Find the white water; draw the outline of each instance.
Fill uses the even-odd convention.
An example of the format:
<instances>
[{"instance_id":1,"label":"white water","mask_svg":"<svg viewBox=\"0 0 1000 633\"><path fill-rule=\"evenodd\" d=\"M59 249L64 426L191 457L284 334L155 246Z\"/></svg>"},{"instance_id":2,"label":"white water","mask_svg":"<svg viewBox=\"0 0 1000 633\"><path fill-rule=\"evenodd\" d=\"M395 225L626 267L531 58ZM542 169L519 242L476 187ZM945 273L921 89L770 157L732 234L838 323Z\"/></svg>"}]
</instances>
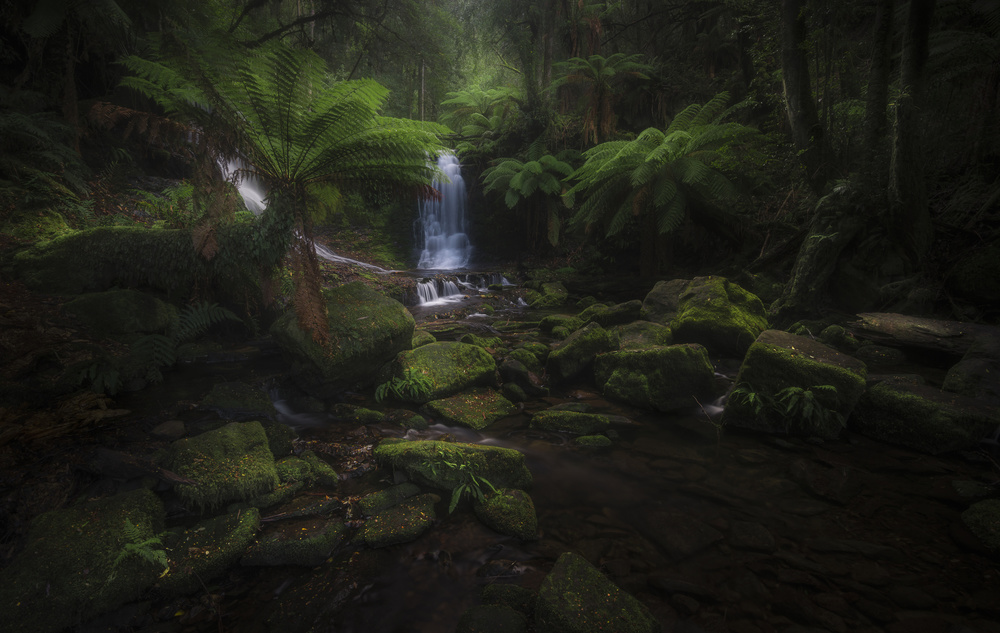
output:
<instances>
[{"instance_id":1,"label":"white water","mask_svg":"<svg viewBox=\"0 0 1000 633\"><path fill-rule=\"evenodd\" d=\"M427 200L419 206L419 217L415 224L419 248L421 252L417 269L460 269L468 266L472 248L466 233L465 199L466 191L458 160L453 154L443 154L438 158L437 165L451 182L434 181L434 186L441 194L441 200Z\"/></svg>"},{"instance_id":2,"label":"white water","mask_svg":"<svg viewBox=\"0 0 1000 633\"><path fill-rule=\"evenodd\" d=\"M257 178L247 175L247 170L242 161L237 159L219 164L224 177L235 185L248 210L258 216L266 209L266 191Z\"/></svg>"},{"instance_id":3,"label":"white water","mask_svg":"<svg viewBox=\"0 0 1000 633\"><path fill-rule=\"evenodd\" d=\"M344 263L356 265L369 269L382 274L390 274L398 271L384 269L376 265L345 257L339 255L323 245L316 243L315 249L318 256L328 261L339 263Z\"/></svg>"}]
</instances>

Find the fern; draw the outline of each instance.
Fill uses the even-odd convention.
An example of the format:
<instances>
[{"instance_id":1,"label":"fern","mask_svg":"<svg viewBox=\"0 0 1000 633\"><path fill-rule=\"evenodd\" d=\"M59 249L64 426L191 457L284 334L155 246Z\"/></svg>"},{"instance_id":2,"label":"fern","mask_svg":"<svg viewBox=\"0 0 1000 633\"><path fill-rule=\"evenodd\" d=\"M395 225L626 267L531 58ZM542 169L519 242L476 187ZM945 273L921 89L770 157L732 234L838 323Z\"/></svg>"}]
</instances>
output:
<instances>
[{"instance_id":1,"label":"fern","mask_svg":"<svg viewBox=\"0 0 1000 633\"><path fill-rule=\"evenodd\" d=\"M428 399L433 389L433 383L429 377L410 368L406 370L404 378L395 377L379 385L375 392L376 402L381 403L388 399L394 399L402 401L420 402Z\"/></svg>"},{"instance_id":2,"label":"fern","mask_svg":"<svg viewBox=\"0 0 1000 633\"><path fill-rule=\"evenodd\" d=\"M153 565L161 566L163 570L161 577L170 571L169 562L166 551L160 538L155 536L144 538L143 530L139 526L126 519L124 523L124 531L126 540L112 564L106 583L110 584L117 576L118 569L125 560L131 557L136 556Z\"/></svg>"}]
</instances>

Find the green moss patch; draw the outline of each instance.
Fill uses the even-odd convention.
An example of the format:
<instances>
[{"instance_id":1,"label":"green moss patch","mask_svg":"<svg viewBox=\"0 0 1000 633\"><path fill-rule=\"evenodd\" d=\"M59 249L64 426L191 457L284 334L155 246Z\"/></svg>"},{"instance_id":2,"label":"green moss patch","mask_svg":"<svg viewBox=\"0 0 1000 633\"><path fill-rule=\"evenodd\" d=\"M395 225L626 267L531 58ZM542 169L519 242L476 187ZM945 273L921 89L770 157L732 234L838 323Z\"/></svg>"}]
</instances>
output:
<instances>
[{"instance_id":1,"label":"green moss patch","mask_svg":"<svg viewBox=\"0 0 1000 633\"><path fill-rule=\"evenodd\" d=\"M425 330L420 330L418 329L414 331L411 341L411 348L415 349L421 346L437 342L437 340L433 334Z\"/></svg>"},{"instance_id":2,"label":"green moss patch","mask_svg":"<svg viewBox=\"0 0 1000 633\"><path fill-rule=\"evenodd\" d=\"M398 504L380 511L366 521L360 532L360 537L369 547L378 548L414 540L432 527L436 519L435 505L441 498L433 494L423 494L403 500Z\"/></svg>"},{"instance_id":3,"label":"green moss patch","mask_svg":"<svg viewBox=\"0 0 1000 633\"><path fill-rule=\"evenodd\" d=\"M250 508L203 521L169 539L165 539L171 564L171 572L159 581L160 590L167 595L175 595L203 589L204 585L237 563L256 534L260 524L260 514L256 508Z\"/></svg>"},{"instance_id":4,"label":"green moss patch","mask_svg":"<svg viewBox=\"0 0 1000 633\"><path fill-rule=\"evenodd\" d=\"M961 514L961 520L994 555L1000 556L1000 500L990 499L973 504Z\"/></svg>"},{"instance_id":5,"label":"green moss patch","mask_svg":"<svg viewBox=\"0 0 1000 633\"><path fill-rule=\"evenodd\" d=\"M539 290L529 289L525 291L525 300L531 308L539 309L559 307L565 303L569 294L564 285L560 282L546 282L539 285Z\"/></svg>"},{"instance_id":6,"label":"green moss patch","mask_svg":"<svg viewBox=\"0 0 1000 633\"><path fill-rule=\"evenodd\" d=\"M634 406L664 412L693 407L711 397L714 389L714 370L705 348L696 344L624 350L598 355L595 361L595 380L606 396L625 402Z\"/></svg>"},{"instance_id":7,"label":"green moss patch","mask_svg":"<svg viewBox=\"0 0 1000 633\"><path fill-rule=\"evenodd\" d=\"M340 519L306 518L301 520L284 521L277 523L256 538L243 555L241 564L247 566L265 566L288 565L314 566L323 563L343 540L347 532L347 528Z\"/></svg>"},{"instance_id":8,"label":"green moss patch","mask_svg":"<svg viewBox=\"0 0 1000 633\"><path fill-rule=\"evenodd\" d=\"M404 471L415 483L449 491L466 481L459 468L448 466L445 462L463 466L478 477L485 478L495 487L526 488L532 484L532 476L525 463L524 455L517 450L495 446L435 441L409 441L392 438L384 440L375 448L374 455L381 465Z\"/></svg>"},{"instance_id":9,"label":"green moss patch","mask_svg":"<svg viewBox=\"0 0 1000 633\"><path fill-rule=\"evenodd\" d=\"M396 505L402 501L420 493L420 488L411 482L404 482L381 491L367 495L361 498L358 503L364 515L369 516Z\"/></svg>"},{"instance_id":10,"label":"green moss patch","mask_svg":"<svg viewBox=\"0 0 1000 633\"><path fill-rule=\"evenodd\" d=\"M552 334L556 328L562 327L570 333L578 329L584 325L584 320L576 316L560 314L546 316L539 322L539 330L543 333L548 334Z\"/></svg>"},{"instance_id":11,"label":"green moss patch","mask_svg":"<svg viewBox=\"0 0 1000 633\"><path fill-rule=\"evenodd\" d=\"M498 532L524 540L533 540L537 538L538 529L536 512L531 497L522 490L512 489L500 489L496 492L488 495L483 501L475 504L474 509L476 515L484 524Z\"/></svg>"},{"instance_id":12,"label":"green moss patch","mask_svg":"<svg viewBox=\"0 0 1000 633\"><path fill-rule=\"evenodd\" d=\"M499 419L515 413L517 408L507 399L492 389L485 389L481 388L472 390L444 399L431 401L423 406L422 413L431 418L479 430L483 429Z\"/></svg>"},{"instance_id":13,"label":"green moss patch","mask_svg":"<svg viewBox=\"0 0 1000 633\"><path fill-rule=\"evenodd\" d=\"M202 400L201 406L220 411L223 415L232 419L233 416L261 416L273 419L277 413L267 393L261 388L237 381L215 384L209 392Z\"/></svg>"},{"instance_id":14,"label":"green moss patch","mask_svg":"<svg viewBox=\"0 0 1000 633\"><path fill-rule=\"evenodd\" d=\"M640 349L655 346L667 346L673 343L672 332L668 326L648 321L636 321L625 325L617 326L613 329L619 336L621 349Z\"/></svg>"},{"instance_id":15,"label":"green moss patch","mask_svg":"<svg viewBox=\"0 0 1000 633\"><path fill-rule=\"evenodd\" d=\"M610 418L604 415L578 412L567 410L548 409L537 413L531 418L530 427L536 429L557 432L565 432L580 435L591 435L602 432L608 429L610 425Z\"/></svg>"},{"instance_id":16,"label":"green moss patch","mask_svg":"<svg viewBox=\"0 0 1000 633\"><path fill-rule=\"evenodd\" d=\"M595 357L599 354L614 351L619 348L618 334L611 330L607 330L595 323L590 323L572 334L547 356L546 367L549 376L556 382L566 382L582 375L591 367Z\"/></svg>"},{"instance_id":17,"label":"green moss patch","mask_svg":"<svg viewBox=\"0 0 1000 633\"><path fill-rule=\"evenodd\" d=\"M503 347L503 341L498 337L483 337L470 333L462 336L459 340L460 342L481 347L488 350L495 350Z\"/></svg>"},{"instance_id":18,"label":"green moss patch","mask_svg":"<svg viewBox=\"0 0 1000 633\"><path fill-rule=\"evenodd\" d=\"M471 387L480 386L490 386L495 384L496 363L491 355L484 349L475 345L457 342L440 342L422 346L414 350L401 352L380 374L379 379L380 384L394 378L404 380L410 374L422 376L430 385L430 389L420 396L412 395L406 397L407 402L422 403L451 396Z\"/></svg>"}]
</instances>

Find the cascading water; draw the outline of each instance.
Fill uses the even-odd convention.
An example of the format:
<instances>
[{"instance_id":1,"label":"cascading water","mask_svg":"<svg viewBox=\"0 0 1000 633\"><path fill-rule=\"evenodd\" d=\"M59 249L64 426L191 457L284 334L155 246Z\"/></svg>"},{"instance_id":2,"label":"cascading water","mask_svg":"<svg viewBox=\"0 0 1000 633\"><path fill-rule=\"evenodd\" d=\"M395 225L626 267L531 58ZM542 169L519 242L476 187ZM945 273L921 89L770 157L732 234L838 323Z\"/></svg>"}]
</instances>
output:
<instances>
[{"instance_id":1,"label":"cascading water","mask_svg":"<svg viewBox=\"0 0 1000 633\"><path fill-rule=\"evenodd\" d=\"M441 194L440 200L427 200L420 205L418 219L415 224L417 231L418 246L421 250L418 269L442 269L451 270L464 268L468 266L472 248L466 233L465 201L466 191L458 159L452 154L442 154L437 161L437 165L451 182L434 181L434 186Z\"/></svg>"},{"instance_id":2,"label":"cascading water","mask_svg":"<svg viewBox=\"0 0 1000 633\"><path fill-rule=\"evenodd\" d=\"M236 187L246 206L247 210L258 216L265 210L267 205L265 200L266 194L262 185L257 178L248 175L245 166L241 160L235 159L220 164L224 178L235 183Z\"/></svg>"}]
</instances>

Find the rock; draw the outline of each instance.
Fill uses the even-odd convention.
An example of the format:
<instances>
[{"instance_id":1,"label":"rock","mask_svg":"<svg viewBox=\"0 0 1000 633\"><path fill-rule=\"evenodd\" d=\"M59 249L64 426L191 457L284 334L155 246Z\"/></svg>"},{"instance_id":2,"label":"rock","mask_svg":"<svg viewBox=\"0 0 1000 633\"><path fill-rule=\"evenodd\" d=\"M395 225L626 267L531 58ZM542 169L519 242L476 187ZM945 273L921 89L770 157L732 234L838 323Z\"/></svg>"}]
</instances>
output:
<instances>
[{"instance_id":1,"label":"rock","mask_svg":"<svg viewBox=\"0 0 1000 633\"><path fill-rule=\"evenodd\" d=\"M184 423L179 420L169 420L158 425L151 430L150 434L155 437L160 439L173 440L179 439L185 435L187 431Z\"/></svg>"},{"instance_id":2,"label":"rock","mask_svg":"<svg viewBox=\"0 0 1000 633\"><path fill-rule=\"evenodd\" d=\"M483 337L469 333L462 336L459 340L459 342L477 346L489 350L493 349L494 350L503 348L503 341L498 337Z\"/></svg>"},{"instance_id":3,"label":"rock","mask_svg":"<svg viewBox=\"0 0 1000 633\"><path fill-rule=\"evenodd\" d=\"M250 508L255 508L262 510L290 502L300 490L304 488L306 484L302 481L294 481L282 484L270 492L254 497L244 502L239 502L230 504L226 507L226 511L231 513Z\"/></svg>"},{"instance_id":4,"label":"rock","mask_svg":"<svg viewBox=\"0 0 1000 633\"><path fill-rule=\"evenodd\" d=\"M557 314L547 316L542 319L539 324L539 330L544 334L552 334L556 328L562 327L570 334L584 325L584 321L580 318L572 315Z\"/></svg>"},{"instance_id":5,"label":"rock","mask_svg":"<svg viewBox=\"0 0 1000 633\"><path fill-rule=\"evenodd\" d=\"M178 311L176 307L148 294L132 289L114 289L109 291L83 294L64 304L63 310L74 315L95 334L101 337L117 337L147 333L164 333L177 321Z\"/></svg>"},{"instance_id":6,"label":"rock","mask_svg":"<svg viewBox=\"0 0 1000 633\"><path fill-rule=\"evenodd\" d=\"M485 428L497 420L516 413L517 409L510 401L491 389L478 388L448 398L432 401L425 404L421 410L423 414L433 419L439 419L447 423L456 424L478 430Z\"/></svg>"},{"instance_id":7,"label":"rock","mask_svg":"<svg viewBox=\"0 0 1000 633\"><path fill-rule=\"evenodd\" d=\"M127 545L136 546L162 532L165 510L156 495L146 489L141 489L41 514L31 522L23 548L14 560L0 572L0 608L7 623L3 628L11 633L54 633L71 627L79 622L110 611L138 597L155 582L164 569L164 565L149 561L142 555L124 553ZM151 555L164 550L157 540L142 548Z\"/></svg>"},{"instance_id":8,"label":"rock","mask_svg":"<svg viewBox=\"0 0 1000 633\"><path fill-rule=\"evenodd\" d=\"M588 449L603 449L610 448L613 444L612 440L605 435L586 435L573 438L573 444Z\"/></svg>"},{"instance_id":9,"label":"rock","mask_svg":"<svg viewBox=\"0 0 1000 633\"><path fill-rule=\"evenodd\" d=\"M734 426L767 432L834 438L843 430L843 421L849 417L865 388L866 369L864 364L810 338L775 330L769 330L762 333L748 351L736 379L736 385L757 394L765 405L757 412L748 398L730 397L725 407L724 422ZM788 419L781 414L786 407L777 400L782 390L790 387L810 391L824 411L831 413L826 416L816 414ZM827 385L834 389L815 389Z\"/></svg>"},{"instance_id":10,"label":"rock","mask_svg":"<svg viewBox=\"0 0 1000 633\"><path fill-rule=\"evenodd\" d=\"M714 388L714 370L704 347L694 344L686 344L640 349L623 350L597 355L594 368L595 380L605 396L628 403L633 406L664 412L695 407L698 401L705 402L710 401Z\"/></svg>"},{"instance_id":11,"label":"rock","mask_svg":"<svg viewBox=\"0 0 1000 633\"><path fill-rule=\"evenodd\" d=\"M379 375L379 382L384 383L393 379L405 380L409 374L420 376L428 383L429 388L421 394L403 394L402 401L421 404L454 395L470 387L483 386L494 386L496 382L496 364L492 356L483 348L459 342L437 342L409 351L400 352L393 361L384 366Z\"/></svg>"},{"instance_id":12,"label":"rock","mask_svg":"<svg viewBox=\"0 0 1000 633\"><path fill-rule=\"evenodd\" d=\"M468 608L459 619L455 633L525 633L528 629L527 621L524 615L506 606L500 605L479 605Z\"/></svg>"},{"instance_id":13,"label":"rock","mask_svg":"<svg viewBox=\"0 0 1000 633\"><path fill-rule=\"evenodd\" d=\"M640 319L642 304L640 300L636 299L611 306L606 306L598 304L589 307L580 313L579 318L586 322L593 322L607 328L618 325L623 325Z\"/></svg>"},{"instance_id":14,"label":"rock","mask_svg":"<svg viewBox=\"0 0 1000 633\"><path fill-rule=\"evenodd\" d=\"M508 356L509 360L517 361L526 367L528 371L537 374L541 372L544 367L544 358L547 358L548 351L547 347L541 360L538 355L530 349L524 346L513 349Z\"/></svg>"},{"instance_id":15,"label":"rock","mask_svg":"<svg viewBox=\"0 0 1000 633\"><path fill-rule=\"evenodd\" d=\"M338 519L309 518L293 521L284 521L271 524L273 526L256 538L243 555L240 563L245 566L266 566L289 565L314 566L323 563L344 539L348 528Z\"/></svg>"},{"instance_id":16,"label":"rock","mask_svg":"<svg viewBox=\"0 0 1000 633\"><path fill-rule=\"evenodd\" d=\"M640 532L657 545L673 560L677 561L691 556L707 548L724 538L718 530L693 517L678 513L655 509L635 517Z\"/></svg>"},{"instance_id":17,"label":"rock","mask_svg":"<svg viewBox=\"0 0 1000 633\"><path fill-rule=\"evenodd\" d=\"M319 344L299 326L296 315L290 311L278 318L270 328L271 334L292 361L293 377L302 389L314 396L322 398L331 396L347 387L372 384L380 368L398 353L411 347L415 321L403 305L372 290L359 281L333 288L326 297L327 324L332 343L328 348Z\"/></svg>"},{"instance_id":18,"label":"rock","mask_svg":"<svg viewBox=\"0 0 1000 633\"><path fill-rule=\"evenodd\" d=\"M262 418L275 419L277 412L267 393L263 389L238 381L216 383L201 402L201 407L217 411L226 419L257 419Z\"/></svg>"},{"instance_id":19,"label":"rock","mask_svg":"<svg viewBox=\"0 0 1000 633\"><path fill-rule=\"evenodd\" d=\"M507 382L502 385L501 391L504 397L513 402L524 402L530 398L525 391L520 385L511 382Z\"/></svg>"},{"instance_id":20,"label":"rock","mask_svg":"<svg viewBox=\"0 0 1000 633\"><path fill-rule=\"evenodd\" d=\"M175 491L188 506L201 510L220 507L230 502L247 500L277 487L280 481L264 430L258 422L229 423L218 429L173 442L168 449L163 466L182 477L192 480L195 484L176 484Z\"/></svg>"},{"instance_id":21,"label":"rock","mask_svg":"<svg viewBox=\"0 0 1000 633\"><path fill-rule=\"evenodd\" d=\"M282 484L297 482L312 483L313 477L312 468L310 464L303 459L295 456L288 456L275 462L275 469Z\"/></svg>"},{"instance_id":22,"label":"rock","mask_svg":"<svg viewBox=\"0 0 1000 633\"><path fill-rule=\"evenodd\" d=\"M598 354L617 350L619 346L619 340L615 331L607 330L595 323L591 323L573 333L555 349L550 352L546 362L547 373L554 382L567 382L579 376L589 369Z\"/></svg>"},{"instance_id":23,"label":"rock","mask_svg":"<svg viewBox=\"0 0 1000 633\"><path fill-rule=\"evenodd\" d=\"M1000 331L995 327L985 325L935 319L892 313L863 313L857 315L859 320L851 324L851 328L856 336L897 347L904 347L945 352L958 355L964 355L976 341L1000 338Z\"/></svg>"},{"instance_id":24,"label":"rock","mask_svg":"<svg viewBox=\"0 0 1000 633\"><path fill-rule=\"evenodd\" d=\"M568 552L560 556L540 587L535 612L535 630L539 633L590 633L603 630L618 633L655 633L663 630L643 604L616 586L581 556Z\"/></svg>"},{"instance_id":25,"label":"rock","mask_svg":"<svg viewBox=\"0 0 1000 633\"><path fill-rule=\"evenodd\" d=\"M791 479L797 482L813 495L839 503L845 504L861 491L862 484L854 470L848 465L827 466L819 463L802 459L797 459L790 464L790 473Z\"/></svg>"},{"instance_id":26,"label":"rock","mask_svg":"<svg viewBox=\"0 0 1000 633\"><path fill-rule=\"evenodd\" d=\"M568 297L568 292L564 285L560 282L546 282L541 284L539 290L529 289L525 291L525 299L529 306L536 309L553 308L563 305Z\"/></svg>"},{"instance_id":27,"label":"rock","mask_svg":"<svg viewBox=\"0 0 1000 633\"><path fill-rule=\"evenodd\" d=\"M854 357L870 366L893 366L905 363L906 359L905 353L896 348L882 345L872 344L862 344L857 348L853 354Z\"/></svg>"},{"instance_id":28,"label":"rock","mask_svg":"<svg viewBox=\"0 0 1000 633\"><path fill-rule=\"evenodd\" d=\"M521 362L510 357L502 362L499 368L500 375L505 384L514 384L526 394L538 396L548 395L548 389L542 386L541 379ZM526 352L524 355L531 355Z\"/></svg>"},{"instance_id":29,"label":"rock","mask_svg":"<svg viewBox=\"0 0 1000 633\"><path fill-rule=\"evenodd\" d=\"M259 527L260 521L259 511L255 508L250 508L212 518L165 538L172 571L160 580L159 587L165 595L177 595L202 589L206 583L222 574L237 562L253 539Z\"/></svg>"},{"instance_id":30,"label":"rock","mask_svg":"<svg viewBox=\"0 0 1000 633\"><path fill-rule=\"evenodd\" d=\"M652 346L664 346L671 345L673 341L671 329L664 325L647 321L635 321L625 325L616 326L612 329L619 335L621 349L640 349Z\"/></svg>"},{"instance_id":31,"label":"rock","mask_svg":"<svg viewBox=\"0 0 1000 633\"><path fill-rule=\"evenodd\" d=\"M425 330L415 329L411 341L411 349L415 349L422 346L436 342L438 341L433 334Z\"/></svg>"},{"instance_id":32,"label":"rock","mask_svg":"<svg viewBox=\"0 0 1000 633\"><path fill-rule=\"evenodd\" d=\"M565 432L580 435L591 435L602 432L608 429L610 425L610 419L607 415L585 413L562 409L549 409L536 413L531 419L530 428L555 432Z\"/></svg>"},{"instance_id":33,"label":"rock","mask_svg":"<svg viewBox=\"0 0 1000 633\"><path fill-rule=\"evenodd\" d=\"M942 384L942 390L970 397L990 398L994 401L1000 401L1000 360L973 358L968 358L960 361L949 369Z\"/></svg>"},{"instance_id":34,"label":"rock","mask_svg":"<svg viewBox=\"0 0 1000 633\"><path fill-rule=\"evenodd\" d=\"M495 446L435 441L411 441L392 438L383 440L375 449L374 456L381 465L403 471L415 483L449 491L467 481L467 471L487 480L495 487L526 488L532 484L532 476L525 463L525 456L517 450ZM449 467L443 462L450 462L465 468Z\"/></svg>"},{"instance_id":35,"label":"rock","mask_svg":"<svg viewBox=\"0 0 1000 633\"><path fill-rule=\"evenodd\" d=\"M492 583L483 588L481 596L483 603L489 605L501 605L506 606L520 613L529 618L533 615L536 598L536 594L529 589L515 585L508 584Z\"/></svg>"},{"instance_id":36,"label":"rock","mask_svg":"<svg viewBox=\"0 0 1000 633\"><path fill-rule=\"evenodd\" d=\"M734 521L730 529L729 544L736 548L767 552L776 550L776 544L773 536L766 527L756 522L740 521Z\"/></svg>"},{"instance_id":37,"label":"rock","mask_svg":"<svg viewBox=\"0 0 1000 633\"><path fill-rule=\"evenodd\" d=\"M431 528L436 519L435 504L440 501L440 497L433 494L422 494L404 500L393 506L377 512L366 521L360 532L360 538L370 547L377 548L412 541Z\"/></svg>"},{"instance_id":38,"label":"rock","mask_svg":"<svg viewBox=\"0 0 1000 633\"><path fill-rule=\"evenodd\" d=\"M474 511L476 515L484 524L502 534L513 536L522 540L537 540L538 525L536 513L531 497L521 490L502 488L493 493L487 494L485 500L474 503Z\"/></svg>"},{"instance_id":39,"label":"rock","mask_svg":"<svg viewBox=\"0 0 1000 633\"><path fill-rule=\"evenodd\" d=\"M973 448L1000 424L996 408L972 398L941 391L929 385L916 385L895 381L885 381L871 387L864 395L851 422L852 429L868 437L932 454Z\"/></svg>"},{"instance_id":40,"label":"rock","mask_svg":"<svg viewBox=\"0 0 1000 633\"><path fill-rule=\"evenodd\" d=\"M358 503L364 515L369 516L398 504L402 501L420 493L420 488L416 485L410 482L406 482L388 488L378 492L367 495L359 499Z\"/></svg>"},{"instance_id":41,"label":"rock","mask_svg":"<svg viewBox=\"0 0 1000 633\"><path fill-rule=\"evenodd\" d=\"M648 320L669 325L673 333L673 341L679 343L698 343L705 346L711 353L740 357L768 326L765 308L756 296L724 278L711 276L695 278L689 282L678 280L658 282L643 301L642 314Z\"/></svg>"},{"instance_id":42,"label":"rock","mask_svg":"<svg viewBox=\"0 0 1000 633\"><path fill-rule=\"evenodd\" d=\"M328 488L336 488L339 484L340 479L338 473L331 466L312 451L304 451L301 456L310 466L315 483Z\"/></svg>"},{"instance_id":43,"label":"rock","mask_svg":"<svg viewBox=\"0 0 1000 633\"><path fill-rule=\"evenodd\" d=\"M975 503L961 514L961 520L970 530L994 556L1000 557L1000 500L990 499Z\"/></svg>"},{"instance_id":44,"label":"rock","mask_svg":"<svg viewBox=\"0 0 1000 633\"><path fill-rule=\"evenodd\" d=\"M331 414L336 420L350 423L356 425L367 425L378 424L384 421L385 416L382 412L359 406L346 403L338 403L331 409Z\"/></svg>"}]
</instances>

